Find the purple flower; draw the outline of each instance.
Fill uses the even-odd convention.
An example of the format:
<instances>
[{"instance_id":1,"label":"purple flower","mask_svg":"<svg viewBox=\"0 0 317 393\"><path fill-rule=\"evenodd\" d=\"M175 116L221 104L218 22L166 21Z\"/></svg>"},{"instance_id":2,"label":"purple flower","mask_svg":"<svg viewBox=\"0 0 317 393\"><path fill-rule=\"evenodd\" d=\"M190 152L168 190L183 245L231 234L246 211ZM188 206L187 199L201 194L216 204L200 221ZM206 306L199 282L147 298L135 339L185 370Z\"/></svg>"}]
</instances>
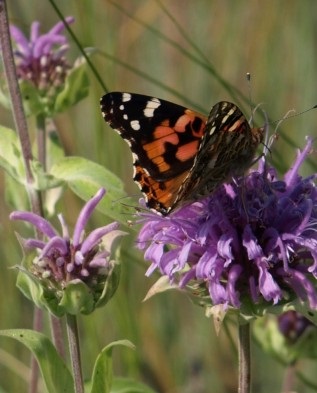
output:
<instances>
[{"instance_id":1,"label":"purple flower","mask_svg":"<svg viewBox=\"0 0 317 393\"><path fill-rule=\"evenodd\" d=\"M115 222L94 230L86 237L84 230L88 220L105 193L105 189L100 189L92 199L87 202L81 211L77 221L72 240L69 235L69 231L62 215L58 216L62 230L62 235L46 220L40 216L30 212L14 211L9 218L13 220L21 220L32 224L35 228L46 240L40 240L31 238L21 240L25 255L31 255L24 264L28 272L44 289L49 290L46 301L52 302L53 295L57 300L58 304L62 303L65 309L65 300L62 299L68 287L79 283L81 289L76 288L76 298L80 297L78 293L84 291L84 296L88 295L93 297L94 301L100 303L105 294L105 285L110 286L108 281L117 263L111 259L113 244L116 238L126 234L118 229L119 224ZM37 256L33 255L35 250L38 250ZM113 284L111 290L115 289ZM55 308L54 313L58 314Z\"/></svg>"},{"instance_id":2,"label":"purple flower","mask_svg":"<svg viewBox=\"0 0 317 393\"><path fill-rule=\"evenodd\" d=\"M303 179L298 173L300 167L312 148L312 140L308 138L305 149L299 153L291 169L279 181L275 168L267 168L264 158L260 160L258 168L247 175L221 186L210 196L204 199L187 205L165 217L150 212L141 214L140 222L144 223L138 237L138 248L145 250L145 259L151 261L147 276L156 270L169 277L171 283L197 291L209 297L213 305L231 306L237 309L256 304L264 307L288 302L298 298L302 301L306 301L311 309L317 309L316 277L317 273L317 188L315 182L317 174Z\"/></svg>"},{"instance_id":3,"label":"purple flower","mask_svg":"<svg viewBox=\"0 0 317 393\"><path fill-rule=\"evenodd\" d=\"M67 62L64 56L68 48L68 43L66 37L62 34L65 28L63 22L58 22L47 34L40 34L40 22L32 22L29 40L17 26L9 26L15 49L15 54L18 78L22 81L31 82L42 94L51 97L55 97L58 91L63 85L70 66ZM68 25L74 21L74 17L66 17Z\"/></svg>"}]
</instances>

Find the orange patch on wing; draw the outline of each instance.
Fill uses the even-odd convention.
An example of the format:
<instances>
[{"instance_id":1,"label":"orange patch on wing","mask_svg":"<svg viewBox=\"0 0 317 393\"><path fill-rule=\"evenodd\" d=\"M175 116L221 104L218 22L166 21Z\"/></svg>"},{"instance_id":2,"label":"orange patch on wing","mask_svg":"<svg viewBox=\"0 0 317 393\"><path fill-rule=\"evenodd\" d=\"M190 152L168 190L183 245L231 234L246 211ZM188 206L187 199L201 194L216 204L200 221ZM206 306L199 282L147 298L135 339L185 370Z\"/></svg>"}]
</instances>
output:
<instances>
[{"instance_id":1,"label":"orange patch on wing","mask_svg":"<svg viewBox=\"0 0 317 393\"><path fill-rule=\"evenodd\" d=\"M176 154L177 159L178 159L181 161L186 161L194 157L197 153L199 143L198 139L193 141L179 147Z\"/></svg>"},{"instance_id":2,"label":"orange patch on wing","mask_svg":"<svg viewBox=\"0 0 317 393\"><path fill-rule=\"evenodd\" d=\"M134 179L138 184L140 189L145 195L150 206L159 210L160 206L159 205L155 206L155 202L161 205L164 209L168 210L173 204L177 196L177 193L180 187L189 172L187 171L176 177L167 181L161 182L156 181L152 177L148 176L142 167L136 164L135 169Z\"/></svg>"},{"instance_id":3,"label":"orange patch on wing","mask_svg":"<svg viewBox=\"0 0 317 393\"><path fill-rule=\"evenodd\" d=\"M170 143L176 146L179 142L179 138L176 133L172 131L172 132L166 135L166 130L172 130L169 128L165 127L165 134L160 137L161 138L156 138L153 142L147 143L142 146L145 151L146 152L149 159L152 159L159 156L163 155L165 152L165 148L164 144L166 143Z\"/></svg>"},{"instance_id":4,"label":"orange patch on wing","mask_svg":"<svg viewBox=\"0 0 317 393\"><path fill-rule=\"evenodd\" d=\"M162 156L158 156L158 157L153 158L152 162L156 164L158 168L161 173L168 171L171 169L170 165L167 163L166 162Z\"/></svg>"}]
</instances>

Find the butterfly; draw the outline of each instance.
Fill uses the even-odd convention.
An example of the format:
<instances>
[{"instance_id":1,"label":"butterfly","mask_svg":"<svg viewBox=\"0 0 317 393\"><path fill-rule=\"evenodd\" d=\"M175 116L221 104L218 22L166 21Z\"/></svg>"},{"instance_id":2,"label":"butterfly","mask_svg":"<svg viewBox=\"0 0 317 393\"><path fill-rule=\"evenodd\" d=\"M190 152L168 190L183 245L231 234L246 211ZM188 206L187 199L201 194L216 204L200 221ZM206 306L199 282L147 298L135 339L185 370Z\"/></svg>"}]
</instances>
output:
<instances>
[{"instance_id":1,"label":"butterfly","mask_svg":"<svg viewBox=\"0 0 317 393\"><path fill-rule=\"evenodd\" d=\"M233 176L241 174L252 164L257 147L262 142L264 134L264 128L251 128L240 109L235 104L225 101L219 102L212 107L209 117L180 105L160 99L144 95L122 92L112 92L103 96L100 101L102 113L105 120L110 126L117 131L128 144L132 152L133 158L134 173L133 178L144 195L148 207L164 215L168 214L180 206L211 194L215 189Z\"/></svg>"}]
</instances>

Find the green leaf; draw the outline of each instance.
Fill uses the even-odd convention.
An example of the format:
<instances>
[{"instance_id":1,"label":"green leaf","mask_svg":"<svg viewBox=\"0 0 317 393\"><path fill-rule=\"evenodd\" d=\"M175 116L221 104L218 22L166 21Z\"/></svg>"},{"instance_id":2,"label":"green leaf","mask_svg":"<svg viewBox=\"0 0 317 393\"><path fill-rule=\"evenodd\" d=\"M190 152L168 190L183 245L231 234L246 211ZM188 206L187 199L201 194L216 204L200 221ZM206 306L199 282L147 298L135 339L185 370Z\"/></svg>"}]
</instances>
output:
<instances>
[{"instance_id":1,"label":"green leaf","mask_svg":"<svg viewBox=\"0 0 317 393\"><path fill-rule=\"evenodd\" d=\"M24 164L21 151L20 143L16 134L13 130L0 126L0 166L14 179L26 187L30 187L30 185L26 184L26 178ZM44 172L42 167L37 160L32 160L30 163L34 179L33 188L40 190L44 190L61 185L61 181L54 178Z\"/></svg>"},{"instance_id":2,"label":"green leaf","mask_svg":"<svg viewBox=\"0 0 317 393\"><path fill-rule=\"evenodd\" d=\"M76 157L65 157L52 167L50 173L56 178L65 181L72 190L81 198L86 201L87 201L102 187L106 189L107 193L96 208L111 218L119 221L125 223L128 208L117 202L121 199L125 197L125 203L131 205L132 203L130 199L126 198L126 194L123 189L123 184L119 178L102 166L84 158Z\"/></svg>"},{"instance_id":3,"label":"green leaf","mask_svg":"<svg viewBox=\"0 0 317 393\"><path fill-rule=\"evenodd\" d=\"M37 361L48 393L73 393L74 391L72 376L63 360L60 356L51 342L46 336L41 333L25 329L12 329L8 330L4 330L0 331L1 336L12 338L24 344L33 354Z\"/></svg>"},{"instance_id":4,"label":"green leaf","mask_svg":"<svg viewBox=\"0 0 317 393\"><path fill-rule=\"evenodd\" d=\"M80 313L86 314L90 314L94 310L95 304L93 294L89 287L85 283L78 279L68 282L63 292L63 295L59 304L58 307L64 309L66 314L76 315Z\"/></svg>"},{"instance_id":5,"label":"green leaf","mask_svg":"<svg viewBox=\"0 0 317 393\"><path fill-rule=\"evenodd\" d=\"M111 389L111 393L155 393L155 391L150 388L142 383L133 380L128 378L116 378L113 380L113 384Z\"/></svg>"},{"instance_id":6,"label":"green leaf","mask_svg":"<svg viewBox=\"0 0 317 393\"><path fill-rule=\"evenodd\" d=\"M4 190L6 203L14 210L30 210L30 204L26 189L26 187L18 182L18 181L11 176L6 173L5 176L5 183Z\"/></svg>"},{"instance_id":7,"label":"green leaf","mask_svg":"<svg viewBox=\"0 0 317 393\"><path fill-rule=\"evenodd\" d=\"M89 79L87 75L86 68L86 63L82 61L80 65L73 68L67 76L65 82L63 86L63 90L58 94L55 101L55 105L53 111L55 113L64 111L70 107L74 105L87 96L89 92Z\"/></svg>"},{"instance_id":8,"label":"green leaf","mask_svg":"<svg viewBox=\"0 0 317 393\"><path fill-rule=\"evenodd\" d=\"M25 174L24 165L21 153L20 143L16 134L12 129L7 128L0 126L0 165L8 174L21 183L21 179L25 179Z\"/></svg>"},{"instance_id":9,"label":"green leaf","mask_svg":"<svg viewBox=\"0 0 317 393\"><path fill-rule=\"evenodd\" d=\"M29 116L34 115L32 116L45 115L50 115L50 108L49 110L51 99L46 95L42 96L40 92L38 87L31 82L25 80L19 81L19 84L23 100L23 104L26 115Z\"/></svg>"},{"instance_id":10,"label":"green leaf","mask_svg":"<svg viewBox=\"0 0 317 393\"><path fill-rule=\"evenodd\" d=\"M131 342L127 340L119 340L111 343L102 350L98 356L96 360L93 372L92 381L92 387L90 393L110 393L113 379L112 360L112 351L115 346L124 346L133 349L135 348Z\"/></svg>"},{"instance_id":11,"label":"green leaf","mask_svg":"<svg viewBox=\"0 0 317 393\"><path fill-rule=\"evenodd\" d=\"M19 273L17 279L16 285L23 294L39 308L43 308L47 310L57 317L63 316L65 312L64 308L60 307L58 303L59 301L54 290L55 289L50 290L44 287L38 279L28 271L22 267L18 266Z\"/></svg>"}]
</instances>

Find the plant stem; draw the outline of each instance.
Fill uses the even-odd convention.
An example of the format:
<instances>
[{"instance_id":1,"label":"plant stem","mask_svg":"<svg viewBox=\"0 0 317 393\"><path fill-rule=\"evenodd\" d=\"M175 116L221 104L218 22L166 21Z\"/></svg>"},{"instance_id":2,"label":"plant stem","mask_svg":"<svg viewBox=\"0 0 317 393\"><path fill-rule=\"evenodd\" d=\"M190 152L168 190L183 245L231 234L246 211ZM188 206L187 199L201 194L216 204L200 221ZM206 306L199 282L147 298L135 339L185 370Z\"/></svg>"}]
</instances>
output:
<instances>
[{"instance_id":1,"label":"plant stem","mask_svg":"<svg viewBox=\"0 0 317 393\"><path fill-rule=\"evenodd\" d=\"M0 43L2 54L2 59L13 111L12 112L17 133L20 141L26 176L27 191L31 206L32 211L39 215L43 215L43 208L40 193L34 189L33 184L34 180L31 168L31 162L33 158L27 124L17 77L14 59L10 37L9 25L7 9L5 0L0 0ZM38 371L38 367L33 357L31 358L31 372L29 390L30 393L37 393ZM34 309L34 319L33 324L34 330L41 330L43 315L41 310ZM37 238L41 237L37 230Z\"/></svg>"},{"instance_id":2,"label":"plant stem","mask_svg":"<svg viewBox=\"0 0 317 393\"><path fill-rule=\"evenodd\" d=\"M22 100L17 77L10 37L8 17L5 0L0 0L0 39L4 69L7 82L13 110L12 112L14 119L15 125L21 145L21 149L26 173L26 180L28 185L27 190L30 200L33 212L37 214L42 214L42 207L40 195L32 186L34 181L30 163L33 159L27 124L23 107Z\"/></svg>"},{"instance_id":3,"label":"plant stem","mask_svg":"<svg viewBox=\"0 0 317 393\"><path fill-rule=\"evenodd\" d=\"M44 171L46 171L46 120L44 116L39 114L36 118L37 132L37 143L38 155L38 159L42 166Z\"/></svg>"},{"instance_id":4,"label":"plant stem","mask_svg":"<svg viewBox=\"0 0 317 393\"><path fill-rule=\"evenodd\" d=\"M81 367L80 350L78 332L77 321L76 316L71 315L67 313L66 320L67 329L69 348L70 353L72 368L74 381L74 385L75 393L84 393L83 384L82 372Z\"/></svg>"},{"instance_id":5,"label":"plant stem","mask_svg":"<svg viewBox=\"0 0 317 393\"><path fill-rule=\"evenodd\" d=\"M64 348L63 331L61 321L61 319L56 317L52 315L50 315L51 333L53 339L54 345L58 352L60 356L64 359L65 359L65 352Z\"/></svg>"},{"instance_id":6,"label":"plant stem","mask_svg":"<svg viewBox=\"0 0 317 393\"><path fill-rule=\"evenodd\" d=\"M293 386L294 388L294 384L295 374L296 365L295 363L293 364L288 366L285 371L284 374L284 376L282 388L281 392L284 393L294 391Z\"/></svg>"},{"instance_id":7,"label":"plant stem","mask_svg":"<svg viewBox=\"0 0 317 393\"><path fill-rule=\"evenodd\" d=\"M250 324L248 323L246 324L239 324L239 343L238 341L239 349L239 382L238 393L251 393L251 372L250 365L251 367L250 354Z\"/></svg>"}]
</instances>

